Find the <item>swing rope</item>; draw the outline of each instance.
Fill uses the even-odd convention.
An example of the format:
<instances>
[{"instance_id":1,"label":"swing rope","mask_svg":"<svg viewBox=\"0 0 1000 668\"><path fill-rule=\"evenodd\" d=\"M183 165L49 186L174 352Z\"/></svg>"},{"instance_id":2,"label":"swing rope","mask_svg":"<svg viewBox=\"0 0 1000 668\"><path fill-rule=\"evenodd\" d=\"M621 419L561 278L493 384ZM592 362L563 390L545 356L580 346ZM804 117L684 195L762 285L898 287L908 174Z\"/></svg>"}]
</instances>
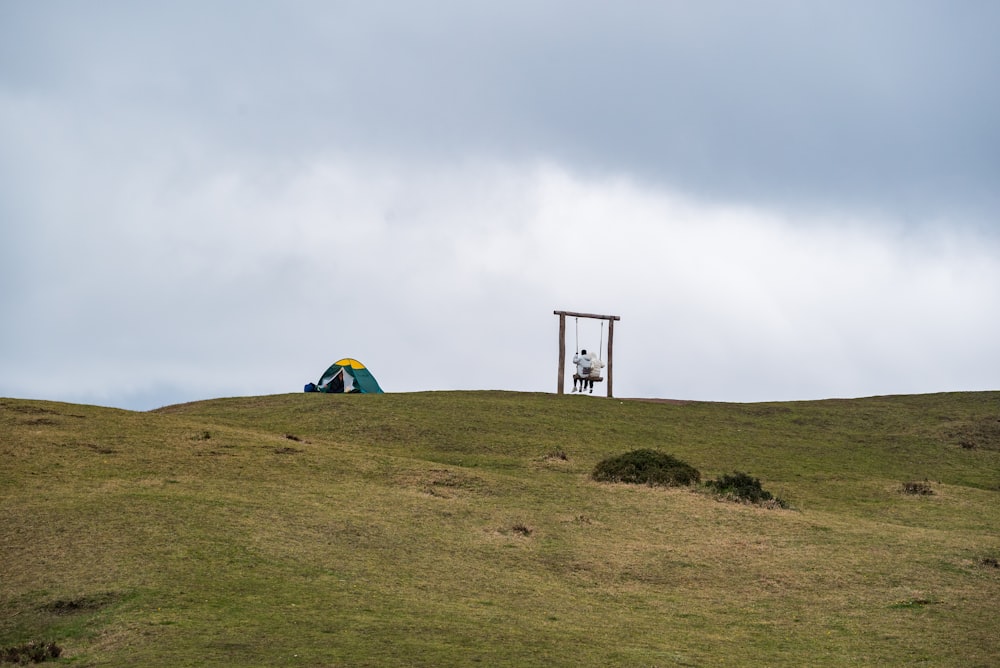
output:
<instances>
[{"instance_id":1,"label":"swing rope","mask_svg":"<svg viewBox=\"0 0 1000 668\"><path fill-rule=\"evenodd\" d=\"M604 329L604 323L602 319L601 324L599 343L599 348L595 351L591 353L592 359L596 358L600 364L601 355L604 347L603 339ZM577 356L580 352L579 341L579 317L574 317L575 343ZM590 376L591 382L595 381L599 382L604 380L599 373L597 376ZM574 384L579 377L574 370ZM573 361L576 362L576 357Z\"/></svg>"},{"instance_id":2,"label":"swing rope","mask_svg":"<svg viewBox=\"0 0 1000 668\"><path fill-rule=\"evenodd\" d=\"M603 351L603 341L604 321L602 320L600 324L600 333L599 346L597 350L598 360ZM575 342L576 346L575 349L578 355L580 350L579 343L579 318L575 317Z\"/></svg>"}]
</instances>

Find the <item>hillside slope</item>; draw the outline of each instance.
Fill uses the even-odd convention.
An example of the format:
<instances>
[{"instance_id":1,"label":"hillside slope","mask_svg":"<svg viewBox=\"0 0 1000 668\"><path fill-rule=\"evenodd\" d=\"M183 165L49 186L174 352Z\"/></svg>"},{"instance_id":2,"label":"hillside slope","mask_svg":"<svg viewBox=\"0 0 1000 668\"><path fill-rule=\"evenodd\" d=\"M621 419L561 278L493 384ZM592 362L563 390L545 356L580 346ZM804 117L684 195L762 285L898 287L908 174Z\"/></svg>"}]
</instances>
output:
<instances>
[{"instance_id":1,"label":"hillside slope","mask_svg":"<svg viewBox=\"0 0 1000 668\"><path fill-rule=\"evenodd\" d=\"M767 404L665 403L502 392L439 392L374 395L302 394L211 400L146 413L15 399L0 399L0 511L5 519L0 528L0 648L44 640L56 642L70 665L657 665L991 665L1000 654L1000 625L994 613L1000 574L1000 393L967 393ZM781 511L721 502L702 489L666 489L595 483L588 475L599 460L638 448L662 449L700 469L704 480L737 470L749 472L791 507ZM916 481L932 494L904 494L903 484Z\"/></svg>"}]
</instances>

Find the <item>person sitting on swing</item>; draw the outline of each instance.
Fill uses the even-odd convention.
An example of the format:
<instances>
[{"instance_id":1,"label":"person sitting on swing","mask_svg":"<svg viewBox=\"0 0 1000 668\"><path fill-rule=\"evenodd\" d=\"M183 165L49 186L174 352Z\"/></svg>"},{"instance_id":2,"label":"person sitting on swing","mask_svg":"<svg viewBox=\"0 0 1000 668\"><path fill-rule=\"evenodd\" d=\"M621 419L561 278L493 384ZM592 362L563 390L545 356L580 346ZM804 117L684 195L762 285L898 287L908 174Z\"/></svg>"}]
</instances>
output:
<instances>
[{"instance_id":1,"label":"person sitting on swing","mask_svg":"<svg viewBox=\"0 0 1000 668\"><path fill-rule=\"evenodd\" d=\"M599 358L597 354L592 354L591 366L591 370L589 375L590 393L593 393L593 385L595 380L601 381L601 370L605 365Z\"/></svg>"},{"instance_id":2,"label":"person sitting on swing","mask_svg":"<svg viewBox=\"0 0 1000 668\"><path fill-rule=\"evenodd\" d=\"M574 376L574 387L573 392L577 392L578 380L580 385L579 391L582 393L587 387L589 382L592 394L593 382L590 377L592 362L592 357L587 352L585 348L581 353L574 355L573 362L577 367L577 372Z\"/></svg>"}]
</instances>

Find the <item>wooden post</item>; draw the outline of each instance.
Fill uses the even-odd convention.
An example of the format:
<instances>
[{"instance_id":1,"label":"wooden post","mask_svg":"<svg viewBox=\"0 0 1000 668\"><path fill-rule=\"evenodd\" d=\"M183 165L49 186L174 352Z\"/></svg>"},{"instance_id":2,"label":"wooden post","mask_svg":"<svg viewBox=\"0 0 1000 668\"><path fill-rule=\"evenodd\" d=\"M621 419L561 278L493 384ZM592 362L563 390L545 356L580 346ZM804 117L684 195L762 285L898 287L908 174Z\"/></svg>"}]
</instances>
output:
<instances>
[{"instance_id":1,"label":"wooden post","mask_svg":"<svg viewBox=\"0 0 1000 668\"><path fill-rule=\"evenodd\" d=\"M607 376L606 380L607 386L607 397L611 398L613 395L613 350L614 318L609 321L608 347L607 360Z\"/></svg>"},{"instance_id":2,"label":"wooden post","mask_svg":"<svg viewBox=\"0 0 1000 668\"><path fill-rule=\"evenodd\" d=\"M565 344L565 321L568 316L605 320L609 320L609 332L606 367L607 371L607 395L610 399L613 395L613 334L614 322L621 319L616 315L604 315L563 311L552 312L560 317L559 338L559 355L558 370L557 393L562 395L564 391L565 359L566 355Z\"/></svg>"},{"instance_id":3,"label":"wooden post","mask_svg":"<svg viewBox=\"0 0 1000 668\"><path fill-rule=\"evenodd\" d=\"M560 314L559 327L559 345L557 394L564 395L565 354L565 332L566 318L565 314Z\"/></svg>"}]
</instances>

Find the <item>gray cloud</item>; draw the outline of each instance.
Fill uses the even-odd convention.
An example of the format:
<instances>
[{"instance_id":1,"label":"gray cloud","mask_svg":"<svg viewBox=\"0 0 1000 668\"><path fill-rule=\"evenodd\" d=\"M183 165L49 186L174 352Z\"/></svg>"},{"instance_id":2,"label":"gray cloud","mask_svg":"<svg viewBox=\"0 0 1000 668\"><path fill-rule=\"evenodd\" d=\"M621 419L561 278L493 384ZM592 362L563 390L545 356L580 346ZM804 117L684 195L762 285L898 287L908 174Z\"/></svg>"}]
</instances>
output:
<instances>
[{"instance_id":1,"label":"gray cloud","mask_svg":"<svg viewBox=\"0 0 1000 668\"><path fill-rule=\"evenodd\" d=\"M7 9L23 16L8 28L9 77L22 90L42 89L71 97L79 121L99 127L140 124L139 133L159 130L267 156L333 150L420 153L446 160L472 152L528 158L544 155L599 170L632 173L711 196L780 205L788 201L818 201L827 207L905 208L912 219L959 210L969 214L995 211L1000 141L994 120L1000 110L997 42L991 33L1000 11L985 3L801 3L776 1L751 4L727 2L690 3L509 3L489 8L462 3L334 5L327 3L178 3L155 7L110 2L85 9L70 3L46 10Z\"/></svg>"}]
</instances>

